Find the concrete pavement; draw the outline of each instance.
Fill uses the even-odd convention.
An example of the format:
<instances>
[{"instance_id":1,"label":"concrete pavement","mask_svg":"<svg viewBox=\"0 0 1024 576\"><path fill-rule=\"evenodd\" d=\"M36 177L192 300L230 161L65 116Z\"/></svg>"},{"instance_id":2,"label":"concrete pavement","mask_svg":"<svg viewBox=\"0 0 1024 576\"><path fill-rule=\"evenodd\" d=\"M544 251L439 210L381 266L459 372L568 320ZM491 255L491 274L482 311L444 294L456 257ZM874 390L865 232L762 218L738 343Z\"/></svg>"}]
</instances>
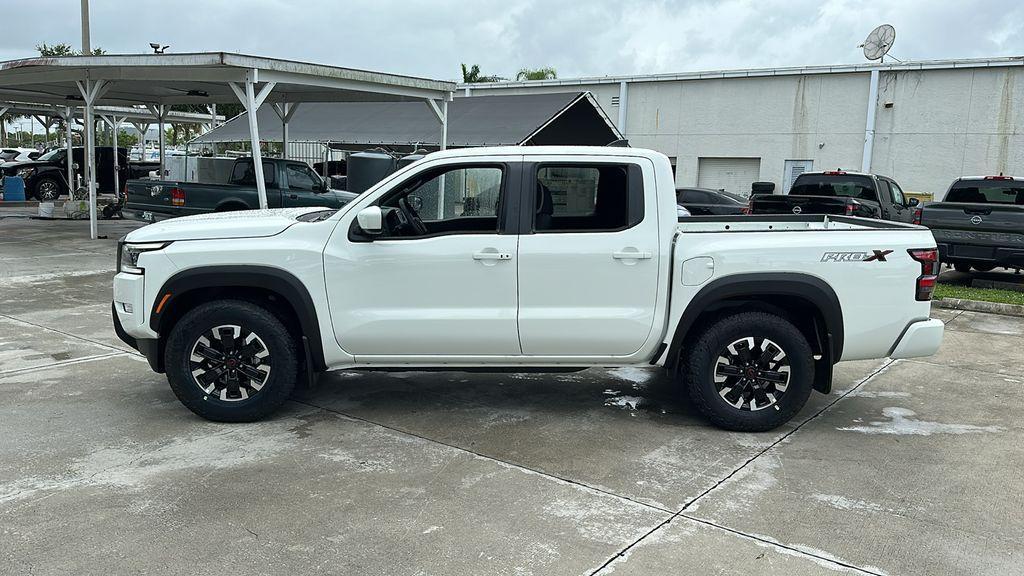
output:
<instances>
[{"instance_id":1,"label":"concrete pavement","mask_svg":"<svg viewBox=\"0 0 1024 576\"><path fill-rule=\"evenodd\" d=\"M519 574L1017 574L1024 563L1024 499L1020 487L1024 378L1020 374L1024 319L936 310L948 327L941 353L920 361L876 361L839 364L833 395L816 395L792 424L768 434L730 434L710 427L673 393L672 383L655 370L625 368L566 374L365 373L341 372L325 375L315 389L301 391L276 418L255 424L223 425L199 420L178 403L162 378L114 337L108 315L115 240L134 224L101 222L107 241L87 241L87 223L2 219L0 231L0 573Z\"/></svg>"}]
</instances>

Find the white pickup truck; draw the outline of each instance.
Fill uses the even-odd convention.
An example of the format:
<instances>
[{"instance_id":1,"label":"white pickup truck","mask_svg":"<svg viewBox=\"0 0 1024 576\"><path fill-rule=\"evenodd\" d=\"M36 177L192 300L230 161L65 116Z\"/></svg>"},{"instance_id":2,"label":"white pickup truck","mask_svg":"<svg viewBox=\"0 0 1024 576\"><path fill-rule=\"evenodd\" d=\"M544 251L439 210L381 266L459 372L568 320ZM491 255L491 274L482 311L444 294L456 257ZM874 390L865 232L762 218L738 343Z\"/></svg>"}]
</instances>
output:
<instances>
[{"instance_id":1,"label":"white pickup truck","mask_svg":"<svg viewBox=\"0 0 1024 576\"><path fill-rule=\"evenodd\" d=\"M886 221L827 216L702 217L677 220L675 188L668 158L658 152L629 148L554 147L503 147L439 152L396 172L339 210L304 208L225 213L179 218L136 229L121 241L113 293L114 325L120 337L145 355L154 371L165 372L175 395L193 412L216 421L251 421L269 415L286 400L298 382L337 369L564 371L596 366L655 365L668 369L697 408L714 424L731 430L758 431L777 427L799 412L813 390L830 392L833 364L841 360L930 356L940 345L944 324L930 317L930 299L938 268L936 244L928 229Z\"/></svg>"}]
</instances>

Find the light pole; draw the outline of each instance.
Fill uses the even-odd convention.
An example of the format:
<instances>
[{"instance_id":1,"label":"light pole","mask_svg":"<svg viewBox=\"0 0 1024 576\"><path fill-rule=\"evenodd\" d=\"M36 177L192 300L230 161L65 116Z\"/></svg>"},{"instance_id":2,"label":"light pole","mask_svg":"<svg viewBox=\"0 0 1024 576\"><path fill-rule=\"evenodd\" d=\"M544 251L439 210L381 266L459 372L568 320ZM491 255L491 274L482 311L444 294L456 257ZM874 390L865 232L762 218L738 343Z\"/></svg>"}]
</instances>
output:
<instances>
[{"instance_id":1,"label":"light pole","mask_svg":"<svg viewBox=\"0 0 1024 576\"><path fill-rule=\"evenodd\" d=\"M81 0L82 41L82 55L91 55L90 36L89 13L89 0Z\"/></svg>"}]
</instances>

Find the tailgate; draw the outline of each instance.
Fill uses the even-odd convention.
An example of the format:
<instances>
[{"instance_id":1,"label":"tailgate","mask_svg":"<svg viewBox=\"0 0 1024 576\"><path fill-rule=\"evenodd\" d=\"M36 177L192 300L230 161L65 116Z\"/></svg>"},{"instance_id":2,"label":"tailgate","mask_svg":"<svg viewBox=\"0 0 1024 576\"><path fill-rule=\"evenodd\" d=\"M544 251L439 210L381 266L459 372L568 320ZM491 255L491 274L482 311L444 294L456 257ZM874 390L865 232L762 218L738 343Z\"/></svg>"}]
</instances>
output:
<instances>
[{"instance_id":1,"label":"tailgate","mask_svg":"<svg viewBox=\"0 0 1024 576\"><path fill-rule=\"evenodd\" d=\"M822 214L841 215L845 214L847 202L846 198L822 196L784 195L767 195L752 195L751 206L752 214Z\"/></svg>"},{"instance_id":2,"label":"tailgate","mask_svg":"<svg viewBox=\"0 0 1024 576\"><path fill-rule=\"evenodd\" d=\"M185 191L181 184L177 182L152 180L132 180L127 183L126 209L138 213L138 219L153 221L152 214L177 215L185 203Z\"/></svg>"},{"instance_id":3,"label":"tailgate","mask_svg":"<svg viewBox=\"0 0 1024 576\"><path fill-rule=\"evenodd\" d=\"M942 202L928 204L923 208L921 223L931 229L938 243L960 244L989 247L1024 248L1024 205L987 203L969 203ZM970 254L965 253L960 255L969 258Z\"/></svg>"}]
</instances>

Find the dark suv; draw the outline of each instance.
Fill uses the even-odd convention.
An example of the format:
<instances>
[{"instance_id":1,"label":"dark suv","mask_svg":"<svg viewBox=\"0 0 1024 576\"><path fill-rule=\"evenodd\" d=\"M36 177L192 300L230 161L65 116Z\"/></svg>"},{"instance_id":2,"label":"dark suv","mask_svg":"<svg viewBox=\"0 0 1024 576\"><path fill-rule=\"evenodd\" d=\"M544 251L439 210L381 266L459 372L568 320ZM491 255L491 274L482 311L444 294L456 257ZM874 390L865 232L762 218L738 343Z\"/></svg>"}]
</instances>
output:
<instances>
[{"instance_id":1,"label":"dark suv","mask_svg":"<svg viewBox=\"0 0 1024 576\"><path fill-rule=\"evenodd\" d=\"M9 162L0 165L3 177L20 176L25 180L26 195L41 201L48 201L56 199L68 193L69 188L67 170L67 150L59 147L31 161ZM112 147L95 147L96 180L99 192L114 191L114 155ZM119 147L118 170L122 184L136 172L157 168L160 163L129 163L127 149ZM72 159L75 172L80 174L84 164L84 147L72 147Z\"/></svg>"}]
</instances>

